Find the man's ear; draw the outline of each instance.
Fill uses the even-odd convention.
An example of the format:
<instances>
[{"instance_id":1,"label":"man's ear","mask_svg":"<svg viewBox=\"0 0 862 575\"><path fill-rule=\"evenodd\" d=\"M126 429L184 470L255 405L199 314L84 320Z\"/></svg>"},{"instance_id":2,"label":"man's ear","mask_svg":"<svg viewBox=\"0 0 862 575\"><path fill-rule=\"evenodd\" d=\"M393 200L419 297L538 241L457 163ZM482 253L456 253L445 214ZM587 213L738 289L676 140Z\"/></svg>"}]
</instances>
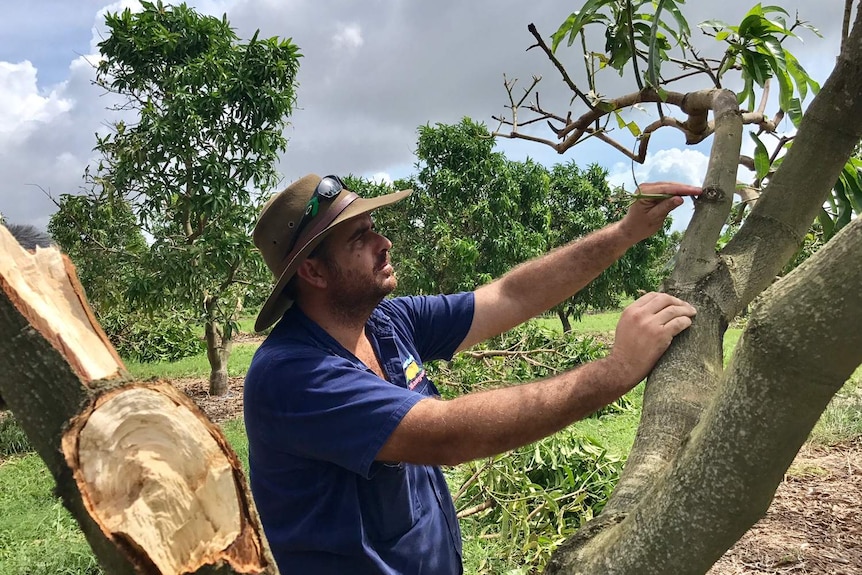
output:
<instances>
[{"instance_id":1,"label":"man's ear","mask_svg":"<svg viewBox=\"0 0 862 575\"><path fill-rule=\"evenodd\" d=\"M322 262L315 258L307 258L301 262L295 274L300 278L315 288L322 289L327 287L327 281L325 273L326 269Z\"/></svg>"}]
</instances>

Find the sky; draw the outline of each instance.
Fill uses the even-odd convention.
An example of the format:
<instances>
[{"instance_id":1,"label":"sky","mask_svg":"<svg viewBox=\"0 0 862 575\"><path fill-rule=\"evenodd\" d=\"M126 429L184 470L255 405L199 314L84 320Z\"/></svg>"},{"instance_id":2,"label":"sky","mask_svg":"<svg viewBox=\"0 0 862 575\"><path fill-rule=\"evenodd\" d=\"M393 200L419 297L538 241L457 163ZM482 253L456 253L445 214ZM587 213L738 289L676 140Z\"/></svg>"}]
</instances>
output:
<instances>
[{"instance_id":1,"label":"sky","mask_svg":"<svg viewBox=\"0 0 862 575\"><path fill-rule=\"evenodd\" d=\"M497 129L493 116L504 113L508 97L503 87L504 76L526 86L534 75L543 76L539 86L542 103L563 115L572 96L541 51L527 49L534 41L526 26L533 22L546 40L580 2L500 0L362 0L195 0L186 2L201 14L225 15L242 40L247 40L259 29L261 37L291 38L301 51L297 104L285 134L290 142L277 167L283 178L278 190L307 173L351 175L389 181L416 173L415 149L419 126L457 123L465 116ZM138 6L133 0L33 0L6 4L0 26L0 210L7 222L33 225L44 230L61 194L82 192L84 168L97 166L96 135L117 118L107 108L110 99L92 83L99 41L105 37L104 14ZM632 171L639 181L673 180L700 186L706 170L710 140L696 147L686 147L680 132L663 129L652 139L646 163L634 166L625 156L603 143L590 140L560 155L548 147L522 141L498 140L498 149L514 160L531 158L547 166L573 160L582 167L596 162L608 170L611 183L633 189ZM811 0L772 0L819 29L824 38L806 32L788 45L812 77L822 84L829 75L838 52L844 1ZM738 25L753 1L690 2L682 7L691 26L710 18ZM601 76L599 90L610 97L636 91L632 79L607 72ZM578 83L585 82L578 74L580 52L574 48L557 52ZM694 39L708 51L718 43L694 29ZM691 210L690 203L676 211L675 228L683 226ZM752 148L745 138L743 152Z\"/></svg>"}]
</instances>

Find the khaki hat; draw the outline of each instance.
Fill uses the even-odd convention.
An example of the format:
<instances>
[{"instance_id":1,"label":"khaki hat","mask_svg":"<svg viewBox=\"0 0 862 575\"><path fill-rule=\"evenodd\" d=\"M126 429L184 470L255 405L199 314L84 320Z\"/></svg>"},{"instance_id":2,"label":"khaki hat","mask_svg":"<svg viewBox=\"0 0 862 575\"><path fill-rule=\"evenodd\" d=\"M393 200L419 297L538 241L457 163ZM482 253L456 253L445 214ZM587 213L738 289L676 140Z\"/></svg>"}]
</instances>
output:
<instances>
[{"instance_id":1,"label":"khaki hat","mask_svg":"<svg viewBox=\"0 0 862 575\"><path fill-rule=\"evenodd\" d=\"M280 319L293 303L293 299L286 293L284 289L302 262L336 225L347 220L401 200L408 196L413 190L405 190L373 198L362 198L345 188L343 182L336 176L321 177L314 174L310 174L290 184L287 188L271 197L264 206L252 234L254 243L261 253L266 264L277 280L272 293L262 307L254 326L255 331L263 331Z\"/></svg>"}]
</instances>

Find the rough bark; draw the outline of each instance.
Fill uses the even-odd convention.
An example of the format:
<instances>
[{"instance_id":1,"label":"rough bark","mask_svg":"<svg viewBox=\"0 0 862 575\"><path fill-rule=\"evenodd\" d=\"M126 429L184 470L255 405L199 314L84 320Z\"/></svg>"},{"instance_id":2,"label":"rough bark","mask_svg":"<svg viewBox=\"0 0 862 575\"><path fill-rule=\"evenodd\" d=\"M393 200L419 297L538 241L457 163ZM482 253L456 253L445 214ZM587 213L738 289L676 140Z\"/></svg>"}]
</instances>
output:
<instances>
[{"instance_id":1,"label":"rough bark","mask_svg":"<svg viewBox=\"0 0 862 575\"><path fill-rule=\"evenodd\" d=\"M211 370L209 380L209 394L215 396L223 396L229 392L228 362L232 348L232 340L215 320L211 318L205 326L205 336L208 360Z\"/></svg>"},{"instance_id":2,"label":"rough bark","mask_svg":"<svg viewBox=\"0 0 862 575\"><path fill-rule=\"evenodd\" d=\"M572 329L571 323L570 323L568 315L564 310L558 309L557 312L558 318L560 319L563 333L571 333Z\"/></svg>"},{"instance_id":3,"label":"rough bark","mask_svg":"<svg viewBox=\"0 0 862 575\"><path fill-rule=\"evenodd\" d=\"M277 573L243 476L241 465L217 427L187 398L167 383L133 381L92 315L71 263L55 248L28 253L22 250L4 228L0 230L0 355L15 360L0 362L0 391L57 483L57 492L80 526L102 566L113 575L137 573L180 574Z\"/></svg>"},{"instance_id":4,"label":"rough bark","mask_svg":"<svg viewBox=\"0 0 862 575\"><path fill-rule=\"evenodd\" d=\"M780 480L833 395L862 362L862 307L842 305L848 286L862 285L862 266L858 266L858 254L862 248L862 220L857 219L799 268L766 291L755 306L722 386L685 442L668 473L657 480L633 508L605 519L597 535L572 539L562 546L548 567L546 573L595 574L703 574L766 511Z\"/></svg>"},{"instance_id":5,"label":"rough bark","mask_svg":"<svg viewBox=\"0 0 862 575\"><path fill-rule=\"evenodd\" d=\"M790 151L736 237L718 254L713 250L726 215L736 171L741 134L728 102L716 95L711 106L715 114L716 136L705 188L716 193L714 199L699 200L666 290L694 303L699 311L692 328L676 339L648 379L640 428L622 478L603 513L560 548L547 568L547 573L703 574L766 510L782 476L828 402L862 360L862 307L843 304L849 286L862 285L862 272L857 257L862 245L862 225L857 219L806 264L764 292L797 248L862 134L862 27L858 19L833 72L809 107ZM734 358L726 371L722 367L722 338L728 322L758 297Z\"/></svg>"}]
</instances>

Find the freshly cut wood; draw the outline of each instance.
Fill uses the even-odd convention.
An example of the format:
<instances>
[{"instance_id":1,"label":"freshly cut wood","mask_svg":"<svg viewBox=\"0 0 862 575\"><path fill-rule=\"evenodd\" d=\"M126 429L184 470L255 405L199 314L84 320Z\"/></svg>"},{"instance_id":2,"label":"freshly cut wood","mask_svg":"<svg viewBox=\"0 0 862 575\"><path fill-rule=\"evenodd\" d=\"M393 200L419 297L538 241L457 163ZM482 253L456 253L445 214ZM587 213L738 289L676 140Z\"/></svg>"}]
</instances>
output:
<instances>
[{"instance_id":1,"label":"freshly cut wood","mask_svg":"<svg viewBox=\"0 0 862 575\"><path fill-rule=\"evenodd\" d=\"M141 573L167 574L204 573L278 574L270 553L239 462L221 432L191 400L167 382L136 382L128 373L90 309L71 261L56 248L24 251L4 227L0 226L0 355L16 360L0 364L0 392L55 478L58 493L79 524L102 565L112 574Z\"/></svg>"},{"instance_id":2,"label":"freshly cut wood","mask_svg":"<svg viewBox=\"0 0 862 575\"><path fill-rule=\"evenodd\" d=\"M59 350L83 379L94 380L117 376L125 368L92 313L71 261L56 248L36 248L33 253L22 249L15 238L4 227L0 227L0 280L3 291L17 309L40 334Z\"/></svg>"}]
</instances>

